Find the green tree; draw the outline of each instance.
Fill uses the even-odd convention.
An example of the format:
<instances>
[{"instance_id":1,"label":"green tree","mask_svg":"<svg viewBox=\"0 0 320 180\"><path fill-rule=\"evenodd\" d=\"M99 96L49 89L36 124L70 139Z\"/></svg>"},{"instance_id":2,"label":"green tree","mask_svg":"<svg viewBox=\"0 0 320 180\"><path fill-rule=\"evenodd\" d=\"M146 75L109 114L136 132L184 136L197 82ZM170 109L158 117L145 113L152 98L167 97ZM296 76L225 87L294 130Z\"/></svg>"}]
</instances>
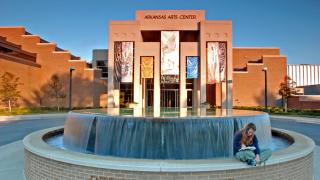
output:
<instances>
[{"instance_id":1,"label":"green tree","mask_svg":"<svg viewBox=\"0 0 320 180\"><path fill-rule=\"evenodd\" d=\"M12 74L8 72L6 72L2 75L1 76L1 80L0 93L1 101L5 104L7 104L10 112L12 112L12 106L16 106L17 105L17 101L20 96L20 91L18 90L18 86L22 84L22 83L19 82L19 78Z\"/></svg>"},{"instance_id":2,"label":"green tree","mask_svg":"<svg viewBox=\"0 0 320 180\"><path fill-rule=\"evenodd\" d=\"M47 95L52 98L55 98L57 109L59 112L60 108L60 99L64 99L66 97L66 93L64 92L64 88L62 82L61 82L59 77L56 74L52 76L48 85L47 91Z\"/></svg>"},{"instance_id":3,"label":"green tree","mask_svg":"<svg viewBox=\"0 0 320 180\"><path fill-rule=\"evenodd\" d=\"M296 83L293 81L292 80L289 76L285 76L285 78L284 82L280 83L279 95L283 96L282 97L282 101L283 107L285 112L287 113L287 111L288 97L290 97L292 95L297 93L297 91L295 87L296 87Z\"/></svg>"}]
</instances>

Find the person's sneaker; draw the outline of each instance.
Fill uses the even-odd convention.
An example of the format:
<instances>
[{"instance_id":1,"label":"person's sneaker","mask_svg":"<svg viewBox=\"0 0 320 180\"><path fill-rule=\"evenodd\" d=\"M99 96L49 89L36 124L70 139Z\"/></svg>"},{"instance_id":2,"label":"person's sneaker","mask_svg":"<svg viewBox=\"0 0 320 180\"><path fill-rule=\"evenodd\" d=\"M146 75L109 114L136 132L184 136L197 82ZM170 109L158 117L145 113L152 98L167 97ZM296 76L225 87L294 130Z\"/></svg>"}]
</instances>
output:
<instances>
[{"instance_id":1,"label":"person's sneaker","mask_svg":"<svg viewBox=\"0 0 320 180\"><path fill-rule=\"evenodd\" d=\"M249 160L248 159L247 164L251 166L256 166L257 162L256 164L256 160Z\"/></svg>"}]
</instances>

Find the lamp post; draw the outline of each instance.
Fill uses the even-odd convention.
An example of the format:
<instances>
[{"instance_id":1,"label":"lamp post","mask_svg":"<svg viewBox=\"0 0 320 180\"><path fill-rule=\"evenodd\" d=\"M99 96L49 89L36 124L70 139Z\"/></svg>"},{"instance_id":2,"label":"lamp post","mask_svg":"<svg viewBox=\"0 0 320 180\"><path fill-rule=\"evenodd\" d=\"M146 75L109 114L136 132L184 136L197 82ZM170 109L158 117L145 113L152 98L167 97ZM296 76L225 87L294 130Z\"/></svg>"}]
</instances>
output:
<instances>
[{"instance_id":1,"label":"lamp post","mask_svg":"<svg viewBox=\"0 0 320 180\"><path fill-rule=\"evenodd\" d=\"M265 83L264 82L265 86L265 89L264 87L265 91L265 95L264 93L265 97L264 100L265 98L265 111L267 111L267 106L268 104L267 97L268 99L267 95L268 91L267 86L267 67L265 67L263 68L264 74L265 79L264 77Z\"/></svg>"},{"instance_id":2,"label":"lamp post","mask_svg":"<svg viewBox=\"0 0 320 180\"><path fill-rule=\"evenodd\" d=\"M72 72L76 69L74 67L70 67L69 70L69 110L73 109L72 108Z\"/></svg>"}]
</instances>

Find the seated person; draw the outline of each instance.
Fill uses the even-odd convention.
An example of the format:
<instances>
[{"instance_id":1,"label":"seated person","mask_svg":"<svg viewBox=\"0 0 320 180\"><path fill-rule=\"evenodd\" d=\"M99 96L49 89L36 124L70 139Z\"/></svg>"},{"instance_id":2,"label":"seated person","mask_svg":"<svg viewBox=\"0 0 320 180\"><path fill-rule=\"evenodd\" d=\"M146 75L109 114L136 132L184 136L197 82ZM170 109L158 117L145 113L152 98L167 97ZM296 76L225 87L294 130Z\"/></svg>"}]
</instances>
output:
<instances>
[{"instance_id":1,"label":"seated person","mask_svg":"<svg viewBox=\"0 0 320 180\"><path fill-rule=\"evenodd\" d=\"M243 162L247 162L248 165L256 166L256 164L265 163L266 160L271 156L272 152L270 149L264 149L260 150L258 142L258 140L255 134L256 128L255 124L251 123L248 123L244 128L237 132L236 133L234 137L234 145L233 143L234 154L237 159Z\"/></svg>"}]
</instances>

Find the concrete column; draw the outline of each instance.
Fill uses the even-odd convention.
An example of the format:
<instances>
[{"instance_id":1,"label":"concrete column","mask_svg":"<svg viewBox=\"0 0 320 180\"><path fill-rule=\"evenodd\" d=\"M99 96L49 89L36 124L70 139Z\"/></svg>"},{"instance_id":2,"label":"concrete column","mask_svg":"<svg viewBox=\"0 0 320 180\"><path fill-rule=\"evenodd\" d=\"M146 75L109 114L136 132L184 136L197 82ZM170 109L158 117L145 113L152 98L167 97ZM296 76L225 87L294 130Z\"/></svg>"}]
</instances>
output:
<instances>
[{"instance_id":1,"label":"concrete column","mask_svg":"<svg viewBox=\"0 0 320 180\"><path fill-rule=\"evenodd\" d=\"M115 108L119 108L120 106L120 82L116 82L115 86L113 87L115 87L113 91L114 97L114 106Z\"/></svg>"},{"instance_id":2,"label":"concrete column","mask_svg":"<svg viewBox=\"0 0 320 180\"><path fill-rule=\"evenodd\" d=\"M187 106L187 99L186 82L186 59L185 59L186 57L181 54L180 55L180 86L179 92L180 94L180 108L186 108ZM181 46L179 47L184 47L182 46ZM182 51L181 49L180 52Z\"/></svg>"},{"instance_id":3,"label":"concrete column","mask_svg":"<svg viewBox=\"0 0 320 180\"><path fill-rule=\"evenodd\" d=\"M221 104L222 102L222 93L221 95L222 90L221 90L222 88L221 83L216 83L215 86L215 102L216 106L220 106L221 108L222 104Z\"/></svg>"},{"instance_id":4,"label":"concrete column","mask_svg":"<svg viewBox=\"0 0 320 180\"><path fill-rule=\"evenodd\" d=\"M199 81L198 79L194 79L193 82L193 93L192 91L193 95L193 101L192 99L193 104L193 108L199 108L200 106L200 98L199 100L200 96L200 92L198 86L199 88Z\"/></svg>"},{"instance_id":5,"label":"concrete column","mask_svg":"<svg viewBox=\"0 0 320 180\"><path fill-rule=\"evenodd\" d=\"M113 108L115 106L114 101L114 47L113 42L110 42L109 44L108 61L108 100L107 98L108 104L108 108Z\"/></svg>"},{"instance_id":6,"label":"concrete column","mask_svg":"<svg viewBox=\"0 0 320 180\"><path fill-rule=\"evenodd\" d=\"M233 56L232 51L233 53L232 42L232 26L231 24L229 33L227 35L227 40L228 38L227 45L227 61L226 68L227 66L226 72L227 70L227 75L226 77L227 81L225 87L226 85L226 105L226 109L232 109L233 107Z\"/></svg>"},{"instance_id":7,"label":"concrete column","mask_svg":"<svg viewBox=\"0 0 320 180\"><path fill-rule=\"evenodd\" d=\"M138 107L142 108L142 100L140 96L141 93L140 86L141 88L140 83L140 58L138 54L137 53L133 53L135 54L134 59L134 63L133 86L133 101L138 103ZM134 49L136 49L135 47Z\"/></svg>"},{"instance_id":8,"label":"concrete column","mask_svg":"<svg viewBox=\"0 0 320 180\"><path fill-rule=\"evenodd\" d=\"M159 56L155 56L154 63L154 92L154 106L153 104L154 111L154 115L155 117L160 116L160 58Z\"/></svg>"},{"instance_id":9,"label":"concrete column","mask_svg":"<svg viewBox=\"0 0 320 180\"><path fill-rule=\"evenodd\" d=\"M141 89L141 94L140 92L141 98L140 97L142 104L142 108L145 108L146 106L146 79L141 79L141 87L140 85Z\"/></svg>"},{"instance_id":10,"label":"concrete column","mask_svg":"<svg viewBox=\"0 0 320 180\"><path fill-rule=\"evenodd\" d=\"M228 104L227 99L227 86L226 88L227 83L225 82L221 82L220 84L221 88L219 89L221 92L221 108L223 109L227 109L227 102Z\"/></svg>"},{"instance_id":11,"label":"concrete column","mask_svg":"<svg viewBox=\"0 0 320 180\"><path fill-rule=\"evenodd\" d=\"M206 85L207 81L206 72L206 55L207 51L206 46L205 29L205 22L201 21L200 24L200 80L199 84L200 94L200 104L204 102L206 102Z\"/></svg>"}]
</instances>

